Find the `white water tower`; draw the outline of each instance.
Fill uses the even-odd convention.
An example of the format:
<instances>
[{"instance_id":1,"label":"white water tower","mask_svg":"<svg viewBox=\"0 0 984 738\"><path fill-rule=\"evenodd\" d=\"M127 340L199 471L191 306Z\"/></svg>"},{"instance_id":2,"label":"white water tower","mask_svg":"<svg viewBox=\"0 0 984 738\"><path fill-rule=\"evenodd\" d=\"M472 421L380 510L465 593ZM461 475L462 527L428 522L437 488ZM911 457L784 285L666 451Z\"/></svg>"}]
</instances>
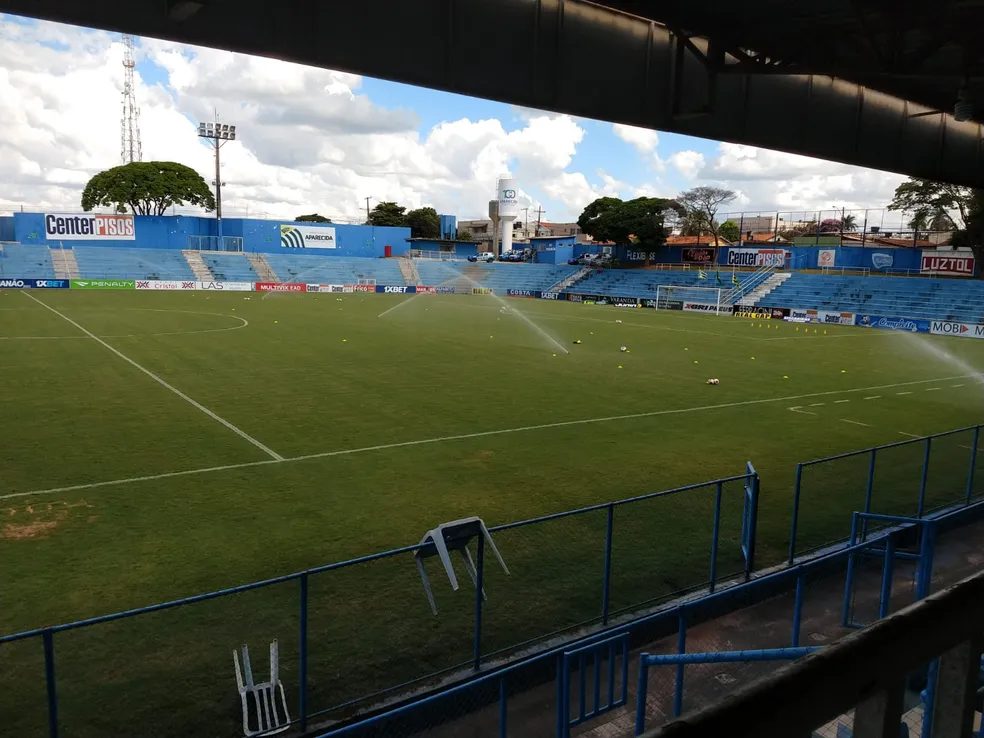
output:
<instances>
[{"instance_id":1,"label":"white water tower","mask_svg":"<svg viewBox=\"0 0 984 738\"><path fill-rule=\"evenodd\" d=\"M514 180L510 175L506 174L499 177L497 185L498 215L500 225L502 244L500 253L505 253L512 250L513 223L518 215L518 204L516 188Z\"/></svg>"}]
</instances>

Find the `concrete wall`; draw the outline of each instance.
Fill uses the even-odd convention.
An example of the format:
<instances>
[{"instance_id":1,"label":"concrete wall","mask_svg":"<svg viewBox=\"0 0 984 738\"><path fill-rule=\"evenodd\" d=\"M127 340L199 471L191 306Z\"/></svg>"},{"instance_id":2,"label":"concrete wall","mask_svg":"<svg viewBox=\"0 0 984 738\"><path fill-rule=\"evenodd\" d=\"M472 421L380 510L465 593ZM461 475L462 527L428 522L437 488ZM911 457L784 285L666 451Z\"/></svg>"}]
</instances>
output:
<instances>
[{"instance_id":1,"label":"concrete wall","mask_svg":"<svg viewBox=\"0 0 984 738\"><path fill-rule=\"evenodd\" d=\"M279 225L293 222L237 218L225 218L223 222L223 235L243 238L243 250L249 252L282 253L302 253L319 256L366 257L378 257L383 255L388 244L395 256L406 252L410 228L378 227L359 225L331 225L335 229L336 249L290 249L281 247ZM132 240L97 240L49 241L45 236L44 213L14 213L11 238L2 240L14 240L25 244L79 246L112 246L153 249L158 248L181 249L190 247L191 236L214 236L216 232L215 218L194 216L135 216L136 239ZM301 223L300 225L317 227L317 224Z\"/></svg>"}]
</instances>

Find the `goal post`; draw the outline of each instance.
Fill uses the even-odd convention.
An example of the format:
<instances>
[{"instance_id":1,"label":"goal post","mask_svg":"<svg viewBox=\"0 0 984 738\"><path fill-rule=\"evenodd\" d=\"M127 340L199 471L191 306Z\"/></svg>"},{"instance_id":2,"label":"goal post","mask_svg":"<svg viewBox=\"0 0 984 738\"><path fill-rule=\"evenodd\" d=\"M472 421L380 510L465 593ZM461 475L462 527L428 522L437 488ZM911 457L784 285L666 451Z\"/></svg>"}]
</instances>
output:
<instances>
[{"instance_id":1,"label":"goal post","mask_svg":"<svg viewBox=\"0 0 984 738\"><path fill-rule=\"evenodd\" d=\"M657 285L655 303L655 310L672 309L711 313L721 315L723 288L715 287L701 287L670 285Z\"/></svg>"}]
</instances>

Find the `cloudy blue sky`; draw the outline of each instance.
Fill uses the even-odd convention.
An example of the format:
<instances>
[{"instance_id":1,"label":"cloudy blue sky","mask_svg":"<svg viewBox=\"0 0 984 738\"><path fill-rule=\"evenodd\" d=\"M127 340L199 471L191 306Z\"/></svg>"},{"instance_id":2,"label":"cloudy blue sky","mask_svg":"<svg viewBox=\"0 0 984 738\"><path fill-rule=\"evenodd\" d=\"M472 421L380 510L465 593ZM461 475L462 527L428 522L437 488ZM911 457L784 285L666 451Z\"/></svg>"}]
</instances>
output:
<instances>
[{"instance_id":1,"label":"cloudy blue sky","mask_svg":"<svg viewBox=\"0 0 984 738\"><path fill-rule=\"evenodd\" d=\"M733 209L786 212L885 206L901 176L746 146L715 142L518 107L278 61L140 38L137 43L137 85L144 158L181 161L211 180L212 153L196 136L197 120L211 118L213 112L238 125L239 139L223 148L223 198L227 213L285 218L316 211L344 222L364 214L365 197L393 200L412 207L430 205L463 218L483 217L498 174L509 171L517 178L525 206L543 208L545 221L574 220L586 204L598 196L672 195L698 184L720 184L740 193ZM93 173L120 163L122 43L116 34L0 15L0 110L5 111L0 147L0 213L18 209L78 209L81 187Z\"/></svg>"}]
</instances>

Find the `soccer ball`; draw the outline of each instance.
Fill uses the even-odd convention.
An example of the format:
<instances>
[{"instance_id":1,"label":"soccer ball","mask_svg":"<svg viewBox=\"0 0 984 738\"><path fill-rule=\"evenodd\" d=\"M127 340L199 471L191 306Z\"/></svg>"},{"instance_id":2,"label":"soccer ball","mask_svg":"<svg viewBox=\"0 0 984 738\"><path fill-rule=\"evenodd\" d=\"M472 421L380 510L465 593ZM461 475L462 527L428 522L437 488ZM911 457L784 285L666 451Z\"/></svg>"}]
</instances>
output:
<instances>
[{"instance_id":1,"label":"soccer ball","mask_svg":"<svg viewBox=\"0 0 984 738\"><path fill-rule=\"evenodd\" d=\"M709 378L706 380L706 384L711 385L719 385L720 381L718 378Z\"/></svg>"},{"instance_id":2,"label":"soccer ball","mask_svg":"<svg viewBox=\"0 0 984 738\"><path fill-rule=\"evenodd\" d=\"M627 347L623 345L623 346L620 347L620 351L622 352L626 352L628 351Z\"/></svg>"}]
</instances>

